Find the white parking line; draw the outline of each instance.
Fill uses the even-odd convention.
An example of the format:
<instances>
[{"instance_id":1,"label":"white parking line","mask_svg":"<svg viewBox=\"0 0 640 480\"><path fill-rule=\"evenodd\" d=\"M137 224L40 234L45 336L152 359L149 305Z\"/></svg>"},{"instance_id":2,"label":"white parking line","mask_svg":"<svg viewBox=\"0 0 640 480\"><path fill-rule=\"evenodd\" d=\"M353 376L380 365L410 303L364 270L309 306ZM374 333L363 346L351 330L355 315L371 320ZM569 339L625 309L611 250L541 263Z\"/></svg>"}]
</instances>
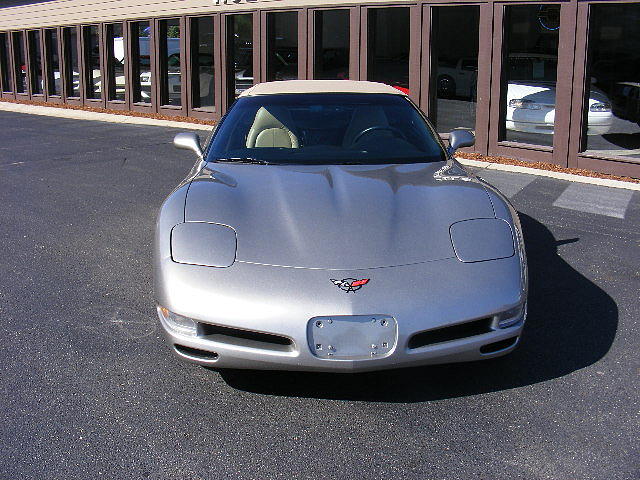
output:
<instances>
[{"instance_id":1,"label":"white parking line","mask_svg":"<svg viewBox=\"0 0 640 480\"><path fill-rule=\"evenodd\" d=\"M553 206L590 213L598 214L623 219L625 218L626 210L633 195L633 191L586 184L570 184L553 204Z\"/></svg>"},{"instance_id":2,"label":"white parking line","mask_svg":"<svg viewBox=\"0 0 640 480\"><path fill-rule=\"evenodd\" d=\"M536 177L532 175L521 174L508 172L484 170L478 175L483 179L493 186L494 186L504 195L509 198L511 198L536 179Z\"/></svg>"}]
</instances>

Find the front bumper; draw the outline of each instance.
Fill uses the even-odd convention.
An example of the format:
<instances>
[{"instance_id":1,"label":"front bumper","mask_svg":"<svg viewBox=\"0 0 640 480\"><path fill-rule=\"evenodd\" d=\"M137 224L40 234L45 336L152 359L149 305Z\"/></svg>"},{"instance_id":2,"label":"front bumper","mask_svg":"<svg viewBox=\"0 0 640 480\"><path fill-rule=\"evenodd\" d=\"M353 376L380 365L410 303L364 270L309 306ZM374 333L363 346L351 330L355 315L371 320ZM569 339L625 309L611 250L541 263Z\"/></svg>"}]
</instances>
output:
<instances>
[{"instance_id":1,"label":"front bumper","mask_svg":"<svg viewBox=\"0 0 640 480\"><path fill-rule=\"evenodd\" d=\"M161 316L161 322L168 341L179 356L192 362L218 368L350 372L361 372L433 364L473 361L501 356L516 348L525 320L525 309L519 322L507 328L492 327L470 335L416 347L410 344L416 333L480 321L526 302L526 289L521 282L520 259L515 255L506 259L465 264L453 258L422 264L354 272L315 271L237 263L226 269L175 264L170 261L162 261L156 280L156 296L158 303L173 311L200 322L196 336L183 335L173 330ZM397 322L397 336L391 349L380 357L348 359L321 358L312 351L308 326L316 317L337 316L347 317L364 315L390 316ZM287 339L288 343L274 344L211 333L211 325ZM372 277L371 283L356 293L345 293L330 282L329 277Z\"/></svg>"},{"instance_id":2,"label":"front bumper","mask_svg":"<svg viewBox=\"0 0 640 480\"><path fill-rule=\"evenodd\" d=\"M450 341L411 350L405 345L397 345L394 351L383 358L360 359L352 360L319 358L313 355L307 345L306 339L294 343L294 348L290 351L278 351L240 346L224 342L218 342L196 337L188 337L172 333L163 322L165 335L178 356L188 361L205 366L222 368L269 370L289 370L331 372L363 372L424 365L475 361L502 356L512 351L517 345L525 322L521 322L515 326L457 340ZM492 347L490 352L482 353L481 348Z\"/></svg>"}]
</instances>

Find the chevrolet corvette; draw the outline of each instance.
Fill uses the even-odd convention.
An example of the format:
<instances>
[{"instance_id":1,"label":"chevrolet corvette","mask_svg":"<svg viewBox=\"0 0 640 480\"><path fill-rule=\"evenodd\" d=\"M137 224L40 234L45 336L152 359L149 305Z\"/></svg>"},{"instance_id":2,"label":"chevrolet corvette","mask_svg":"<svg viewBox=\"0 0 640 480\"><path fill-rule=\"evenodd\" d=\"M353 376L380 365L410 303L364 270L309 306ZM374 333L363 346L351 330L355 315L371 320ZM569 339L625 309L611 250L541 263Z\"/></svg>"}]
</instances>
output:
<instances>
[{"instance_id":1,"label":"chevrolet corvette","mask_svg":"<svg viewBox=\"0 0 640 480\"><path fill-rule=\"evenodd\" d=\"M497 190L467 171L453 156L457 148L473 146L474 136L469 130L453 130L446 146L425 116L401 90L373 82L304 80L263 83L244 91L215 128L204 146L193 132L175 135L174 146L195 152L198 160L189 174L164 201L157 218L154 252L154 284L158 315L169 344L179 357L208 367L224 368L354 372L494 358L511 352L519 342L527 311L527 267L522 232L516 211Z\"/></svg>"}]
</instances>

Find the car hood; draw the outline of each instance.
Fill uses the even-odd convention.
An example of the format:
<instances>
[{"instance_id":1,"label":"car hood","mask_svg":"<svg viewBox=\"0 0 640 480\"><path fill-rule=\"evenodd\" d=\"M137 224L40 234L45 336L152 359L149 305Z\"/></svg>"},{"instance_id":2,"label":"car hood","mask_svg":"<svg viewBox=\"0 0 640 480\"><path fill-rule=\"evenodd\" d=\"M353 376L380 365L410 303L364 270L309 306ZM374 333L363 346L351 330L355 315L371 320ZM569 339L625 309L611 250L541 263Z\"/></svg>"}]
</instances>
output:
<instances>
[{"instance_id":1,"label":"car hood","mask_svg":"<svg viewBox=\"0 0 640 480\"><path fill-rule=\"evenodd\" d=\"M209 163L191 183L185 204L185 221L211 222L231 226L237 234L237 261L290 267L352 270L412 264L454 257L449 230L450 226L457 221L475 218L494 218L493 208L488 195L480 183L466 175L456 176L441 174L447 167L443 161L426 164L367 166L291 166Z\"/></svg>"},{"instance_id":2,"label":"car hood","mask_svg":"<svg viewBox=\"0 0 640 480\"><path fill-rule=\"evenodd\" d=\"M556 86L554 82L509 82L507 92L507 101L514 99L526 99L530 100L534 103L555 106L556 98ZM589 104L600 102L607 103L609 101L606 95L600 90L596 88L590 88Z\"/></svg>"}]
</instances>

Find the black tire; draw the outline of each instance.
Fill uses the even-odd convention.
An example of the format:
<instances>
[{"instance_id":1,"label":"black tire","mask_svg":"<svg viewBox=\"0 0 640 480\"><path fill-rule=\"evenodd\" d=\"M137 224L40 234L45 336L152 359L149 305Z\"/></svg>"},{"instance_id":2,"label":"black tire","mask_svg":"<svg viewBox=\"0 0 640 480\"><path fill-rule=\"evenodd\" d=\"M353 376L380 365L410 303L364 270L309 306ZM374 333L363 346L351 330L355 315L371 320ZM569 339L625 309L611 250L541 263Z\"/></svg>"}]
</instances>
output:
<instances>
[{"instance_id":1,"label":"black tire","mask_svg":"<svg viewBox=\"0 0 640 480\"><path fill-rule=\"evenodd\" d=\"M438 97L443 98L451 98L455 96L456 91L456 87L455 80L451 76L447 75L440 75L437 80L437 91Z\"/></svg>"}]
</instances>

